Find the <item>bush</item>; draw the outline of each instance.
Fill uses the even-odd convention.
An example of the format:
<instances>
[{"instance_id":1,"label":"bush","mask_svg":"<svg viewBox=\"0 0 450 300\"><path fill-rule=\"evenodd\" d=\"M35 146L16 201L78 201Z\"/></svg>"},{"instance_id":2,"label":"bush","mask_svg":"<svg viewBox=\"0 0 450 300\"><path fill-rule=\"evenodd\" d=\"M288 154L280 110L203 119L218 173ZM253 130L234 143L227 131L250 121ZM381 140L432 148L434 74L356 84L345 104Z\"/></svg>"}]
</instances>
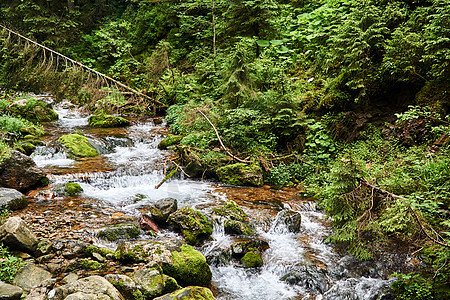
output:
<instances>
[{"instance_id":1,"label":"bush","mask_svg":"<svg viewBox=\"0 0 450 300\"><path fill-rule=\"evenodd\" d=\"M35 131L36 135L43 135L44 131L42 125L38 124L34 124L31 122L22 118L12 117L8 115L4 115L0 116L0 131L5 132L13 133L18 135L21 136L22 134L21 129L28 128L33 128Z\"/></svg>"},{"instance_id":2,"label":"bush","mask_svg":"<svg viewBox=\"0 0 450 300\"><path fill-rule=\"evenodd\" d=\"M15 275L21 267L22 265L22 259L18 258L14 256L9 252L8 248L0 244L0 281L2 281L8 283L12 283L13 280Z\"/></svg>"}]
</instances>

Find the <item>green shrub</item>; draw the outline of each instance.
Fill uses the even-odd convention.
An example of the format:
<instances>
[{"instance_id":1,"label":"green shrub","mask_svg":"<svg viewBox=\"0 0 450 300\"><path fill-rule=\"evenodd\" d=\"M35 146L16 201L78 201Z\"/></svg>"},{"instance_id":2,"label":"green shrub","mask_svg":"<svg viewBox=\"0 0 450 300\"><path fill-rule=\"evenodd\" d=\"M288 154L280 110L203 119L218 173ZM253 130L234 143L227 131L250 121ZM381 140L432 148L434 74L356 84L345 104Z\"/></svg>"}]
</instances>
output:
<instances>
[{"instance_id":1,"label":"green shrub","mask_svg":"<svg viewBox=\"0 0 450 300\"><path fill-rule=\"evenodd\" d=\"M18 258L14 256L9 252L8 248L0 244L0 281L2 281L8 283L12 283L13 280L15 275L21 267L22 265L22 259Z\"/></svg>"},{"instance_id":2,"label":"green shrub","mask_svg":"<svg viewBox=\"0 0 450 300\"><path fill-rule=\"evenodd\" d=\"M31 122L27 120L21 118L9 116L10 115L4 115L0 116L0 131L4 132L8 132L20 135L22 135L21 129L28 128L33 128L36 134L39 135L43 135L44 131L42 125L38 124L34 124Z\"/></svg>"},{"instance_id":3,"label":"green shrub","mask_svg":"<svg viewBox=\"0 0 450 300\"><path fill-rule=\"evenodd\" d=\"M12 150L12 148L7 144L2 141L0 141L0 163L5 159L9 158Z\"/></svg>"}]
</instances>

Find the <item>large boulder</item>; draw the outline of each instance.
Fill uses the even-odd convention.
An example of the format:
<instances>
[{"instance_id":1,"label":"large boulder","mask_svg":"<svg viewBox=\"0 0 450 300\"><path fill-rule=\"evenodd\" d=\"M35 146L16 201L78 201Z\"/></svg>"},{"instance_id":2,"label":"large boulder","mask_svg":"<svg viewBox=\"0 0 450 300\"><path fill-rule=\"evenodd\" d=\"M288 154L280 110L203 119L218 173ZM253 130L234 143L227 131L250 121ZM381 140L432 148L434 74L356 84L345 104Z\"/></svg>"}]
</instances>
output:
<instances>
[{"instance_id":1,"label":"large boulder","mask_svg":"<svg viewBox=\"0 0 450 300\"><path fill-rule=\"evenodd\" d=\"M174 213L177 209L177 200L173 198L162 198L164 199L160 199L153 204L150 208L150 212L152 219L159 224L165 224L170 214Z\"/></svg>"},{"instance_id":2,"label":"large boulder","mask_svg":"<svg viewBox=\"0 0 450 300\"><path fill-rule=\"evenodd\" d=\"M52 109L51 105L36 99L29 98L17 100L11 103L3 110L11 116L21 117L30 121L35 122L46 122L56 120L58 119L58 114Z\"/></svg>"},{"instance_id":3,"label":"large boulder","mask_svg":"<svg viewBox=\"0 0 450 300\"><path fill-rule=\"evenodd\" d=\"M133 239L138 237L141 232L141 230L138 225L126 223L111 225L101 228L97 234L98 237L110 241L114 242L120 239Z\"/></svg>"},{"instance_id":4,"label":"large boulder","mask_svg":"<svg viewBox=\"0 0 450 300\"><path fill-rule=\"evenodd\" d=\"M28 203L26 197L20 192L14 189L4 188L0 188L0 208L5 207L10 210L18 210L26 207Z\"/></svg>"},{"instance_id":5,"label":"large boulder","mask_svg":"<svg viewBox=\"0 0 450 300\"><path fill-rule=\"evenodd\" d=\"M128 126L132 123L130 121L122 117L118 116L109 115L105 114L100 114L102 115L94 115L89 117L88 121L90 126L92 127L101 128L122 127Z\"/></svg>"},{"instance_id":6,"label":"large boulder","mask_svg":"<svg viewBox=\"0 0 450 300\"><path fill-rule=\"evenodd\" d=\"M79 134L73 133L72 134L64 135L59 138L58 141L60 143L67 149L71 152L70 153L77 157L86 157L97 156L98 152L89 142L88 138Z\"/></svg>"},{"instance_id":7,"label":"large boulder","mask_svg":"<svg viewBox=\"0 0 450 300\"><path fill-rule=\"evenodd\" d=\"M51 300L84 299L93 299L116 300L124 300L124 297L120 293L109 281L102 277L96 275L84 278L83 278L73 282L59 287L50 291L47 296L47 299Z\"/></svg>"},{"instance_id":8,"label":"large boulder","mask_svg":"<svg viewBox=\"0 0 450 300\"><path fill-rule=\"evenodd\" d=\"M300 232L301 228L301 216L300 212L298 212L291 210L284 210L280 212L279 212L273 226L273 230L278 233L291 232L296 233Z\"/></svg>"},{"instance_id":9,"label":"large boulder","mask_svg":"<svg viewBox=\"0 0 450 300\"><path fill-rule=\"evenodd\" d=\"M164 274L161 274L158 270L144 269L137 270L131 275L137 285L139 285L144 296L148 299L152 299L159 296L169 293L181 288L177 283L177 281L173 278Z\"/></svg>"},{"instance_id":10,"label":"large boulder","mask_svg":"<svg viewBox=\"0 0 450 300\"><path fill-rule=\"evenodd\" d=\"M126 300L142 300L144 299L142 293L138 288L138 287L134 281L129 277L125 275L121 274L109 274L104 277L113 285L113 286L117 288L122 295Z\"/></svg>"},{"instance_id":11,"label":"large boulder","mask_svg":"<svg viewBox=\"0 0 450 300\"><path fill-rule=\"evenodd\" d=\"M251 164L239 163L234 164L228 165L218 168L216 171L220 181L226 183L234 185L251 186L263 186L263 172L259 164L255 163Z\"/></svg>"},{"instance_id":12,"label":"large boulder","mask_svg":"<svg viewBox=\"0 0 450 300\"><path fill-rule=\"evenodd\" d=\"M213 209L213 213L221 218L223 222L225 232L229 234L236 235L251 235L255 234L255 230L253 226L249 223L249 219L247 214L233 201L229 201L224 205Z\"/></svg>"},{"instance_id":13,"label":"large boulder","mask_svg":"<svg viewBox=\"0 0 450 300\"><path fill-rule=\"evenodd\" d=\"M8 284L0 281L0 300L20 300L23 293L23 291L20 287Z\"/></svg>"},{"instance_id":14,"label":"large boulder","mask_svg":"<svg viewBox=\"0 0 450 300\"><path fill-rule=\"evenodd\" d=\"M4 160L0 164L0 186L14 189L25 192L35 188L48 185L49 180L42 170L38 168L33 160L29 157L17 151L13 151L10 157Z\"/></svg>"},{"instance_id":15,"label":"large boulder","mask_svg":"<svg viewBox=\"0 0 450 300\"><path fill-rule=\"evenodd\" d=\"M45 281L52 278L52 274L44 269L33 264L27 264L18 271L14 278L13 283L21 288L26 291L29 292L34 288L40 285Z\"/></svg>"},{"instance_id":16,"label":"large boulder","mask_svg":"<svg viewBox=\"0 0 450 300\"><path fill-rule=\"evenodd\" d=\"M184 288L168 294L162 296L154 299L155 300L215 300L215 297L214 297L212 292L208 288L195 286L189 286Z\"/></svg>"},{"instance_id":17,"label":"large boulder","mask_svg":"<svg viewBox=\"0 0 450 300\"><path fill-rule=\"evenodd\" d=\"M10 217L4 224L0 226L0 242L9 247L10 249L24 251L30 253L34 252L38 243L36 237L29 229L24 221L18 217Z\"/></svg>"},{"instance_id":18,"label":"large boulder","mask_svg":"<svg viewBox=\"0 0 450 300\"><path fill-rule=\"evenodd\" d=\"M212 221L205 216L199 212L188 207L184 207L171 214L168 219L168 222L173 225L180 230L187 243L191 245L197 245L209 238L213 231L213 225Z\"/></svg>"}]
</instances>

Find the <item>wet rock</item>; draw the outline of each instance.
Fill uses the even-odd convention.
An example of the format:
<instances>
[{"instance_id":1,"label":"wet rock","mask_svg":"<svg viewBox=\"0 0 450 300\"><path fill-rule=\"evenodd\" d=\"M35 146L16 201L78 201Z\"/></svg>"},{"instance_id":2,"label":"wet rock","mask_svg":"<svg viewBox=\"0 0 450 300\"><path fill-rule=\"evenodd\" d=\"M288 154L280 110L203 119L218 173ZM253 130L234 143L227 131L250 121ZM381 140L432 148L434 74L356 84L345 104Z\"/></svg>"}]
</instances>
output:
<instances>
[{"instance_id":1,"label":"wet rock","mask_svg":"<svg viewBox=\"0 0 450 300\"><path fill-rule=\"evenodd\" d=\"M77 280L77 281L64 285L50 291L47 296L47 299L51 300L55 300L82 299L84 300L88 299L123 300L124 298L120 293L109 281L102 277L96 275Z\"/></svg>"},{"instance_id":2,"label":"wet rock","mask_svg":"<svg viewBox=\"0 0 450 300\"><path fill-rule=\"evenodd\" d=\"M115 116L111 115L102 114L100 115L94 115L89 117L88 122L91 127L99 128L103 128L122 127L128 126L132 123L130 121L124 118L119 116Z\"/></svg>"},{"instance_id":3,"label":"wet rock","mask_svg":"<svg viewBox=\"0 0 450 300\"><path fill-rule=\"evenodd\" d=\"M36 248L36 252L35 253L37 257L43 256L48 254L52 252L53 248L53 244L49 241L44 239L44 240L39 241Z\"/></svg>"},{"instance_id":4,"label":"wet rock","mask_svg":"<svg viewBox=\"0 0 450 300\"><path fill-rule=\"evenodd\" d=\"M241 261L244 267L246 268L250 268L259 267L263 265L263 262L260 251L254 248L251 248L241 259Z\"/></svg>"},{"instance_id":5,"label":"wet rock","mask_svg":"<svg viewBox=\"0 0 450 300\"><path fill-rule=\"evenodd\" d=\"M54 286L56 282L56 279L48 279L44 281L41 284L36 287L33 288L25 299L28 300L43 300L47 299L45 298L47 294Z\"/></svg>"},{"instance_id":6,"label":"wet rock","mask_svg":"<svg viewBox=\"0 0 450 300\"><path fill-rule=\"evenodd\" d=\"M35 250L38 242L35 236L29 229L24 221L18 217L10 217L4 224L0 226L0 242L9 247L10 249L24 251L32 254Z\"/></svg>"},{"instance_id":7,"label":"wet rock","mask_svg":"<svg viewBox=\"0 0 450 300\"><path fill-rule=\"evenodd\" d=\"M337 282L324 294L322 299L326 300L330 300L367 299L390 299L389 294L390 284L395 280L386 280L370 278L365 278L363 277L359 279L353 278L342 280Z\"/></svg>"},{"instance_id":8,"label":"wet rock","mask_svg":"<svg viewBox=\"0 0 450 300\"><path fill-rule=\"evenodd\" d=\"M177 200L173 198L164 198L159 200L154 203L154 204L150 209L150 213L152 217L157 223L161 224L165 224L170 214L174 213L177 209Z\"/></svg>"},{"instance_id":9,"label":"wet rock","mask_svg":"<svg viewBox=\"0 0 450 300\"><path fill-rule=\"evenodd\" d=\"M314 295L321 294L325 293L329 288L329 284L326 271L318 268L314 266L301 266L295 268L295 269L282 277L281 280L286 282L291 285L297 285L302 287L310 293Z\"/></svg>"},{"instance_id":10,"label":"wet rock","mask_svg":"<svg viewBox=\"0 0 450 300\"><path fill-rule=\"evenodd\" d=\"M183 138L183 136L177 135L168 135L166 138L161 141L158 145L158 149L162 150L166 150L169 147L180 143Z\"/></svg>"},{"instance_id":11,"label":"wet rock","mask_svg":"<svg viewBox=\"0 0 450 300\"><path fill-rule=\"evenodd\" d=\"M249 241L242 241L236 242L231 245L231 248L232 256L236 258L241 258L248 252L254 250L252 249L256 249L260 252L263 252L269 248L269 244L265 241L261 240L253 240Z\"/></svg>"},{"instance_id":12,"label":"wet rock","mask_svg":"<svg viewBox=\"0 0 450 300\"><path fill-rule=\"evenodd\" d=\"M100 238L110 241L116 241L122 239L133 239L138 237L141 232L140 227L134 224L124 223L122 224L110 225L100 229L97 235Z\"/></svg>"},{"instance_id":13,"label":"wet rock","mask_svg":"<svg viewBox=\"0 0 450 300\"><path fill-rule=\"evenodd\" d=\"M273 226L274 231L276 232L283 233L287 231L289 232L296 233L300 232L301 228L301 213L290 210L284 210L280 212L279 212Z\"/></svg>"},{"instance_id":14,"label":"wet rock","mask_svg":"<svg viewBox=\"0 0 450 300\"><path fill-rule=\"evenodd\" d=\"M79 268L86 270L97 270L102 268L102 264L97 261L92 260L88 259L81 259L77 260Z\"/></svg>"},{"instance_id":15,"label":"wet rock","mask_svg":"<svg viewBox=\"0 0 450 300\"><path fill-rule=\"evenodd\" d=\"M168 222L173 225L180 230L187 243L191 245L197 245L209 238L213 231L213 223L205 216L199 212L188 207L184 207L171 214L168 219Z\"/></svg>"},{"instance_id":16,"label":"wet rock","mask_svg":"<svg viewBox=\"0 0 450 300\"><path fill-rule=\"evenodd\" d=\"M207 288L195 286L189 286L184 288L168 294L162 296L154 299L155 300L176 300L180 299L187 300L215 300L215 296L214 298L212 291Z\"/></svg>"},{"instance_id":17,"label":"wet rock","mask_svg":"<svg viewBox=\"0 0 450 300\"><path fill-rule=\"evenodd\" d=\"M184 286L188 285L207 286L213 276L209 266L206 261L206 258L199 252L195 250L192 246L186 245L182 245L179 250L172 251L171 256L172 263L162 265L164 273L176 279L178 283Z\"/></svg>"},{"instance_id":18,"label":"wet rock","mask_svg":"<svg viewBox=\"0 0 450 300\"><path fill-rule=\"evenodd\" d=\"M71 133L73 134L65 135L61 136L57 141L62 144L65 148L69 150L72 155L79 157L83 157L98 156L98 151L90 144L88 139L84 136L77 134Z\"/></svg>"},{"instance_id":19,"label":"wet rock","mask_svg":"<svg viewBox=\"0 0 450 300\"><path fill-rule=\"evenodd\" d=\"M58 114L52 109L51 105L44 102L40 100L34 99L21 99L10 104L3 110L9 114L9 115L17 117L21 117L30 121L35 122L47 122L59 119L58 118Z\"/></svg>"},{"instance_id":20,"label":"wet rock","mask_svg":"<svg viewBox=\"0 0 450 300\"><path fill-rule=\"evenodd\" d=\"M36 146L32 143L28 141L24 141L26 142L21 142L19 146L21 152L28 156L32 154L36 149Z\"/></svg>"},{"instance_id":21,"label":"wet rock","mask_svg":"<svg viewBox=\"0 0 450 300\"><path fill-rule=\"evenodd\" d=\"M126 300L143 300L143 296L141 291L137 287L135 282L129 277L125 275L119 274L109 274L104 277L112 284L112 285L118 289L118 290Z\"/></svg>"},{"instance_id":22,"label":"wet rock","mask_svg":"<svg viewBox=\"0 0 450 300\"><path fill-rule=\"evenodd\" d=\"M79 258L87 257L88 255L87 250L88 244L85 243L77 240L54 240L53 247L57 248L55 249L60 249L59 253L63 256L68 259ZM61 247L60 243L61 245L62 243L62 249Z\"/></svg>"},{"instance_id":23,"label":"wet rock","mask_svg":"<svg viewBox=\"0 0 450 300\"><path fill-rule=\"evenodd\" d=\"M14 189L25 192L35 188L42 187L48 185L49 180L42 170L38 168L33 160L29 157L17 151L13 151L10 157L4 160L0 164L0 186Z\"/></svg>"},{"instance_id":24,"label":"wet rock","mask_svg":"<svg viewBox=\"0 0 450 300\"><path fill-rule=\"evenodd\" d=\"M0 281L0 300L20 300L23 293L23 291L20 287L8 284Z\"/></svg>"},{"instance_id":25,"label":"wet rock","mask_svg":"<svg viewBox=\"0 0 450 300\"><path fill-rule=\"evenodd\" d=\"M145 214L142 214L138 219L139 224L140 228L148 233L149 232L158 233L159 231L158 227L151 217Z\"/></svg>"},{"instance_id":26,"label":"wet rock","mask_svg":"<svg viewBox=\"0 0 450 300\"><path fill-rule=\"evenodd\" d=\"M180 248L181 245L182 244L174 240L169 241L164 241L163 243L159 241L135 242L124 242L119 244L114 254L115 258L123 263L131 263L146 262L149 267L155 267L159 266L163 264L168 264L172 263L171 254L172 251Z\"/></svg>"},{"instance_id":27,"label":"wet rock","mask_svg":"<svg viewBox=\"0 0 450 300\"><path fill-rule=\"evenodd\" d=\"M222 266L229 265L232 258L230 249L216 248L211 251L210 250L206 256L206 257L208 264L214 266Z\"/></svg>"},{"instance_id":28,"label":"wet rock","mask_svg":"<svg viewBox=\"0 0 450 300\"><path fill-rule=\"evenodd\" d=\"M244 163L237 163L235 164L228 165L218 168L216 171L220 181L226 183L234 185L251 186L263 186L263 172L259 164L254 163L249 165Z\"/></svg>"},{"instance_id":29,"label":"wet rock","mask_svg":"<svg viewBox=\"0 0 450 300\"><path fill-rule=\"evenodd\" d=\"M14 189L6 188L0 188L0 208L5 207L10 210L19 210L25 208L28 204L26 197L20 192Z\"/></svg>"},{"instance_id":30,"label":"wet rock","mask_svg":"<svg viewBox=\"0 0 450 300\"><path fill-rule=\"evenodd\" d=\"M82 187L77 183L66 183L64 187L64 191L66 195L70 196L74 196L78 194L83 191Z\"/></svg>"},{"instance_id":31,"label":"wet rock","mask_svg":"<svg viewBox=\"0 0 450 300\"><path fill-rule=\"evenodd\" d=\"M42 268L37 266L33 264L27 264L18 271L14 278L13 283L28 292L42 284L45 281L52 278L51 273Z\"/></svg>"},{"instance_id":32,"label":"wet rock","mask_svg":"<svg viewBox=\"0 0 450 300\"><path fill-rule=\"evenodd\" d=\"M231 201L224 205L213 209L214 214L220 216L223 220L224 229L226 233L234 235L251 235L255 234L255 230L253 226L249 222L248 216L235 202Z\"/></svg>"},{"instance_id":33,"label":"wet rock","mask_svg":"<svg viewBox=\"0 0 450 300\"><path fill-rule=\"evenodd\" d=\"M161 273L157 270L143 269L139 269L131 275L135 282L140 286L142 293L146 298L151 299L174 291L181 288L177 283L175 279L171 277Z\"/></svg>"}]
</instances>

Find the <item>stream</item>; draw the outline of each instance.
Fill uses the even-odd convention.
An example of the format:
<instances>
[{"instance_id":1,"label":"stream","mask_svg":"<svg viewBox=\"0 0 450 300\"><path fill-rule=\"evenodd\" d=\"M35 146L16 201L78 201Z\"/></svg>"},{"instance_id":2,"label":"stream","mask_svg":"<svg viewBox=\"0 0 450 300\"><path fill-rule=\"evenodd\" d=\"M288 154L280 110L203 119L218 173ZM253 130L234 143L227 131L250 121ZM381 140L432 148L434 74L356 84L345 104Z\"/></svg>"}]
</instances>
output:
<instances>
[{"instance_id":1,"label":"stream","mask_svg":"<svg viewBox=\"0 0 450 300\"><path fill-rule=\"evenodd\" d=\"M128 220L135 220L149 205L162 198L170 197L178 200L178 207L190 206L209 216L213 208L233 200L247 213L257 229L257 238L267 242L269 247L263 254L263 266L259 268L243 268L238 261L221 259L221 255L227 251L238 238L225 234L223 227L218 224L214 226L213 238L198 249L207 258L213 274L212 285L217 299L396 299L387 291L393 280L388 276L398 269L398 260L403 264L408 258L387 255L382 261L370 262L360 262L347 255L340 255L324 241L332 230L324 214L317 209L314 200L302 197L301 191L290 189L253 188L228 186L213 182L194 180L182 176L164 183L158 190L154 188L164 177L165 164L173 152L157 150L157 145L168 131L164 123L156 126L152 119L135 119L131 127L107 129L89 128L87 116L68 103L60 103L55 108L60 120L46 124L45 146L38 147L32 156L37 165L47 172L51 181L50 187L31 192L32 202L23 214L34 221L40 214L59 223L69 237L76 238L114 249L115 245L95 238L96 230L103 226ZM56 144L59 136L79 130L90 139L100 153L97 157L72 159ZM83 187L83 194L65 199L52 193L51 187L66 182L77 182ZM301 232L293 233L279 220L280 212L287 208L301 213ZM47 235L51 238L57 238L59 234L56 230L52 232L42 232L42 236ZM163 230L158 234L177 237L176 233Z\"/></svg>"}]
</instances>

